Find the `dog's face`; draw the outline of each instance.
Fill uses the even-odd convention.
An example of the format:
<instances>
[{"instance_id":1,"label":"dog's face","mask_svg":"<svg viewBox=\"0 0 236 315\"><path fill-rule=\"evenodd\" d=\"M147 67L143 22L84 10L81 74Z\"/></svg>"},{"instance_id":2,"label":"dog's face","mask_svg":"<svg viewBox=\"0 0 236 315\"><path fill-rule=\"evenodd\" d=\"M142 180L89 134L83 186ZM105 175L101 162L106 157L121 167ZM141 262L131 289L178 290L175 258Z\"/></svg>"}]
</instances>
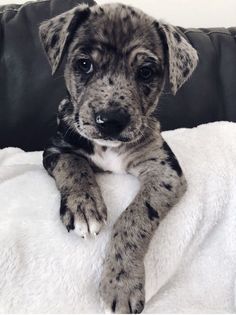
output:
<instances>
[{"instance_id":1,"label":"dog's face","mask_svg":"<svg viewBox=\"0 0 236 315\"><path fill-rule=\"evenodd\" d=\"M197 55L195 51L187 42L173 27L161 24L142 12L134 8L118 4L95 6L90 8L84 5L80 6L42 24L40 28L40 35L54 73L66 51L67 59L65 65L65 75L66 85L71 97L73 108L71 124L83 136L103 144L118 144L122 142L132 142L142 136L144 129L148 127L148 119L156 106L162 90L166 73L169 73L169 79L171 87L174 93L191 74L197 64Z\"/></svg>"}]
</instances>

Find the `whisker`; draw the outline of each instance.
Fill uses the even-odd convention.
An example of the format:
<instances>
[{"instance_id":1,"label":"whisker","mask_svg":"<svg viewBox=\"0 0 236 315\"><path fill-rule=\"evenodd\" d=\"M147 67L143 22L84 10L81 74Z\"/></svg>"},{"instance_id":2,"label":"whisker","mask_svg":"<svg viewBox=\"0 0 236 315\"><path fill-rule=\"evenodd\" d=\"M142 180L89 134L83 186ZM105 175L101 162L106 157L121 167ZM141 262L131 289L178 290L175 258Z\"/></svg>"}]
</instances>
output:
<instances>
[{"instance_id":1,"label":"whisker","mask_svg":"<svg viewBox=\"0 0 236 315\"><path fill-rule=\"evenodd\" d=\"M63 76L65 75L60 75L62 76L53 77L53 80L57 80L65 77Z\"/></svg>"},{"instance_id":2,"label":"whisker","mask_svg":"<svg viewBox=\"0 0 236 315\"><path fill-rule=\"evenodd\" d=\"M74 129L72 126L68 126L67 130L66 130L66 132L65 132L64 137L67 135L71 135L72 132L76 131ZM69 132L70 132L70 133ZM68 133L69 133L69 134Z\"/></svg>"}]
</instances>

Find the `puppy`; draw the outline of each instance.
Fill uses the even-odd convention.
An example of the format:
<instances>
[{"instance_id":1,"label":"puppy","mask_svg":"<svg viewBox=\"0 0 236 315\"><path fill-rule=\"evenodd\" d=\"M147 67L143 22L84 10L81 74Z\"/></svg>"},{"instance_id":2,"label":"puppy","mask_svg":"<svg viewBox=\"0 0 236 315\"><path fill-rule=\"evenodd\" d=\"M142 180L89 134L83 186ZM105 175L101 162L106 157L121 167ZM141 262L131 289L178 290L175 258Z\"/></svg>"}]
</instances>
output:
<instances>
[{"instance_id":1,"label":"puppy","mask_svg":"<svg viewBox=\"0 0 236 315\"><path fill-rule=\"evenodd\" d=\"M160 123L153 115L167 78L173 95L190 76L195 68L198 60L197 53L176 28L159 22L139 10L120 4L108 4L101 6L92 6L82 5L42 23L40 27L40 37L54 74L58 68L65 54L67 56L65 64L65 81L69 96L60 103L58 113L58 132L43 153L43 165L55 181L61 195L60 217L68 231L73 230L82 237L92 234L97 236L107 219L106 207L95 179L95 172L110 172L135 175L140 181L141 189L134 201L121 215L115 224L105 260L99 290L106 309L118 313L141 313L145 303L145 284L144 259L151 239L160 222L186 191L186 181L176 157L162 137L160 131Z\"/></svg>"}]
</instances>

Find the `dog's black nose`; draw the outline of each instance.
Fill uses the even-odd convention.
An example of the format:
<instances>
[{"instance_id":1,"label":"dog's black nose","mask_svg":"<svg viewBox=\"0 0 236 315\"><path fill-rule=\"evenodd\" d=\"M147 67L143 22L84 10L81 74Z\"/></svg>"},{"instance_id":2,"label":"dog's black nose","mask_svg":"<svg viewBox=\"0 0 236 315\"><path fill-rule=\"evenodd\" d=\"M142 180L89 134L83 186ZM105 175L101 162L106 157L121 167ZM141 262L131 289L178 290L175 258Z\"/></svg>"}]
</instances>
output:
<instances>
[{"instance_id":1,"label":"dog's black nose","mask_svg":"<svg viewBox=\"0 0 236 315\"><path fill-rule=\"evenodd\" d=\"M129 123L130 121L130 116L128 112L122 109L115 109L117 110L102 111L98 112L95 116L95 121L98 128L103 135L108 136L115 137L119 135L125 128Z\"/></svg>"}]
</instances>

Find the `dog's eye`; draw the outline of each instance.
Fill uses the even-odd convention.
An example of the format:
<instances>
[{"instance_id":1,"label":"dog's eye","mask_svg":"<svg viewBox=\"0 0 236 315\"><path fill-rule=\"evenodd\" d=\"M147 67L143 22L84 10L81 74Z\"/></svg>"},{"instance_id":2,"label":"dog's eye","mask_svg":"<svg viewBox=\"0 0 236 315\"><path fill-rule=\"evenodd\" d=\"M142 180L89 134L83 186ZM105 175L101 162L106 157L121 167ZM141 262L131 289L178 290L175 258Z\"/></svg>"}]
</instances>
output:
<instances>
[{"instance_id":1,"label":"dog's eye","mask_svg":"<svg viewBox=\"0 0 236 315\"><path fill-rule=\"evenodd\" d=\"M144 80L142 81L147 81L151 79L153 77L154 73L153 69L149 66L143 66L141 67L140 67L138 71L138 75L139 79Z\"/></svg>"},{"instance_id":2,"label":"dog's eye","mask_svg":"<svg viewBox=\"0 0 236 315\"><path fill-rule=\"evenodd\" d=\"M88 59L82 58L84 59L79 59L77 62L76 66L77 70L79 70L87 74L91 73L92 71L93 73L93 66L92 62Z\"/></svg>"}]
</instances>

